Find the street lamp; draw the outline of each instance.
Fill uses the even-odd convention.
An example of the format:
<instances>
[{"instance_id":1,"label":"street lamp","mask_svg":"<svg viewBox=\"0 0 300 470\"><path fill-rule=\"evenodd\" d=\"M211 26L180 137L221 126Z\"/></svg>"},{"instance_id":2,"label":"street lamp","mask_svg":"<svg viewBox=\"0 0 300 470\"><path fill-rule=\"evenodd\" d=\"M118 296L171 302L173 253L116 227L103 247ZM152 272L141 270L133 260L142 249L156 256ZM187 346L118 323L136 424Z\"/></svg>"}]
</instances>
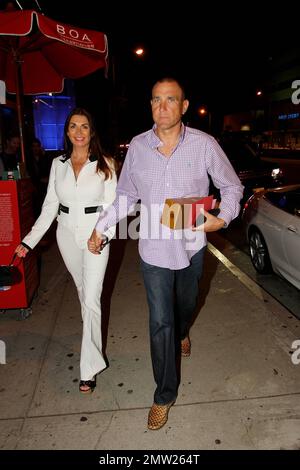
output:
<instances>
[{"instance_id":1,"label":"street lamp","mask_svg":"<svg viewBox=\"0 0 300 470\"><path fill-rule=\"evenodd\" d=\"M198 109L198 114L202 117L206 117L207 115L208 121L208 131L210 134L211 130L211 113L206 106L200 106Z\"/></svg>"},{"instance_id":2,"label":"street lamp","mask_svg":"<svg viewBox=\"0 0 300 470\"><path fill-rule=\"evenodd\" d=\"M121 142L127 141L130 137L132 131L131 127L133 127L132 120L128 120L128 113L131 113L134 105L131 99L133 88L136 95L137 88L136 83L141 82L142 72L144 71L145 61L147 54L147 50L140 44L135 44L134 46L123 51L122 54L117 49L111 57L112 96L110 105L111 125L110 137L112 142L111 146L115 148Z\"/></svg>"},{"instance_id":3,"label":"street lamp","mask_svg":"<svg viewBox=\"0 0 300 470\"><path fill-rule=\"evenodd\" d=\"M265 124L264 123L265 118L264 99L264 94L262 89L258 88L255 93L256 98L254 101L255 108L254 109L255 114L254 117L254 128L255 132L261 132L263 129Z\"/></svg>"},{"instance_id":4,"label":"street lamp","mask_svg":"<svg viewBox=\"0 0 300 470\"><path fill-rule=\"evenodd\" d=\"M137 56L142 56L144 53L144 49L140 47L140 48L135 49L135 51L134 51Z\"/></svg>"}]
</instances>

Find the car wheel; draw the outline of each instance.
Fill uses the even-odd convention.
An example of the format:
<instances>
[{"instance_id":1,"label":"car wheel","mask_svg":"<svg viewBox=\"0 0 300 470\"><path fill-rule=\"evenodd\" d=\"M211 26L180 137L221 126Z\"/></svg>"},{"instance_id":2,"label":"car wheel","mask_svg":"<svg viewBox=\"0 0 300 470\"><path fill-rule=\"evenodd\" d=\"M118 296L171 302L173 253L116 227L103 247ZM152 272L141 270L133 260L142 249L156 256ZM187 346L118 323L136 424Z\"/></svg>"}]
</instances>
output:
<instances>
[{"instance_id":1,"label":"car wheel","mask_svg":"<svg viewBox=\"0 0 300 470\"><path fill-rule=\"evenodd\" d=\"M261 233L258 230L254 229L250 232L249 239L249 248L251 260L254 267L258 272L262 274L266 274L272 272L272 268L267 246L263 237Z\"/></svg>"}]
</instances>

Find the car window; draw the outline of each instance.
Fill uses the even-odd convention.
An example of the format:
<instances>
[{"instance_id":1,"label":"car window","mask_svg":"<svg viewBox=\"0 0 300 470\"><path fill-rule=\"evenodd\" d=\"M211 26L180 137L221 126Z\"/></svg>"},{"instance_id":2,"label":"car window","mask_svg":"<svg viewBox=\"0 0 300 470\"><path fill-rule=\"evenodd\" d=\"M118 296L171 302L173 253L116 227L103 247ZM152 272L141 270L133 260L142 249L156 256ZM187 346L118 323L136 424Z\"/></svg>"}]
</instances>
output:
<instances>
[{"instance_id":1,"label":"car window","mask_svg":"<svg viewBox=\"0 0 300 470\"><path fill-rule=\"evenodd\" d=\"M300 207L300 191L292 191L288 193L287 194L287 200L286 209L289 213L294 214L299 213Z\"/></svg>"},{"instance_id":2,"label":"car window","mask_svg":"<svg viewBox=\"0 0 300 470\"><path fill-rule=\"evenodd\" d=\"M285 209L287 201L286 197L286 193L280 192L269 192L265 194L265 198L269 201L274 205L282 209Z\"/></svg>"},{"instance_id":3,"label":"car window","mask_svg":"<svg viewBox=\"0 0 300 470\"><path fill-rule=\"evenodd\" d=\"M299 189L294 191L282 192L272 192L266 193L265 198L271 202L274 205L293 215L299 212L300 208L300 193Z\"/></svg>"}]
</instances>

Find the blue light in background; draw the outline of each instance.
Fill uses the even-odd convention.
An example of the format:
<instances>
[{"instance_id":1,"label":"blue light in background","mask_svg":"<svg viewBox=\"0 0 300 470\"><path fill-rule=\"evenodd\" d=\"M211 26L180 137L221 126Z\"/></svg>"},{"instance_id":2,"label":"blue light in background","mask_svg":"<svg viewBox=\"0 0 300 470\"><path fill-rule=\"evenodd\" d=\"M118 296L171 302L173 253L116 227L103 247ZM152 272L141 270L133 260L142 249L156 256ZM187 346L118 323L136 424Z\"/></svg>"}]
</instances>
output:
<instances>
[{"instance_id":1,"label":"blue light in background","mask_svg":"<svg viewBox=\"0 0 300 470\"><path fill-rule=\"evenodd\" d=\"M288 114L282 114L278 116L279 121L280 120L295 119L296 119L300 117L300 113L292 113Z\"/></svg>"},{"instance_id":2,"label":"blue light in background","mask_svg":"<svg viewBox=\"0 0 300 470\"><path fill-rule=\"evenodd\" d=\"M63 131L66 118L69 113L75 106L75 100L74 96L67 96L57 95L53 96L49 95L36 95L33 100L33 111L35 127L35 136L40 139L45 150L59 150L63 149Z\"/></svg>"}]
</instances>

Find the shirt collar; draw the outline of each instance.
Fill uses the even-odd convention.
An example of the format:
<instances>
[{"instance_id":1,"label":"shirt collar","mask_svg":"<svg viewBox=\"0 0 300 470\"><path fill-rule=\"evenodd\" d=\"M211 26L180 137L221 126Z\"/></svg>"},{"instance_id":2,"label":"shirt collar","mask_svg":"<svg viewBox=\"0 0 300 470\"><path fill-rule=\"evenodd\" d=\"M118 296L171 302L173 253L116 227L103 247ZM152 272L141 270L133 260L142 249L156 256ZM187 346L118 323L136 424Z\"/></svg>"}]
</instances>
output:
<instances>
[{"instance_id":1,"label":"shirt collar","mask_svg":"<svg viewBox=\"0 0 300 470\"><path fill-rule=\"evenodd\" d=\"M161 140L160 140L155 131L158 125L154 124L151 131L150 132L149 139L150 147L154 149L158 147L158 146L162 144ZM182 122L181 126L180 137L178 143L178 145L180 145L184 139L186 131L186 127Z\"/></svg>"},{"instance_id":2,"label":"shirt collar","mask_svg":"<svg viewBox=\"0 0 300 470\"><path fill-rule=\"evenodd\" d=\"M67 156L66 154L61 156L60 161L64 163L70 159L70 156ZM97 161L97 157L94 155L90 155L89 160L91 162Z\"/></svg>"}]
</instances>

